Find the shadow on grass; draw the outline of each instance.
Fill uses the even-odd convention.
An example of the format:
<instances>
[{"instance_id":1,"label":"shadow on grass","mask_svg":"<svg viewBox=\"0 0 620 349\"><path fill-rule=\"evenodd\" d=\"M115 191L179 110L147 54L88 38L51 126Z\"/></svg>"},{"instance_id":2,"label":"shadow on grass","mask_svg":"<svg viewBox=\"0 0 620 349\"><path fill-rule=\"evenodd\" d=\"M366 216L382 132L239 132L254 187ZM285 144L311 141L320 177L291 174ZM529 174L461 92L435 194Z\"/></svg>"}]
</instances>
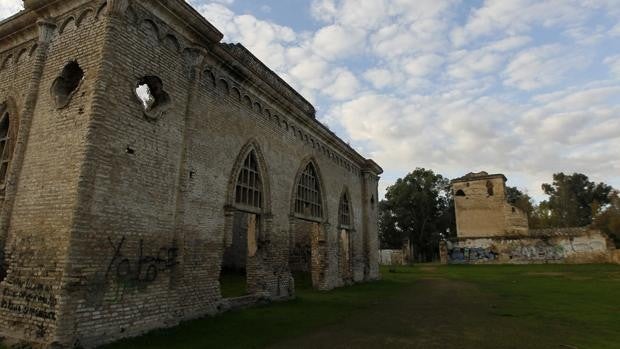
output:
<instances>
[{"instance_id":1,"label":"shadow on grass","mask_svg":"<svg viewBox=\"0 0 620 349\"><path fill-rule=\"evenodd\" d=\"M185 349L202 348L261 348L280 341L303 335L319 328L346 320L353 313L375 305L377 300L393 295L401 289L403 284L402 277L385 277L383 281L356 285L327 292L320 292L312 289L309 274L296 274L296 298L290 301L266 305L186 322L174 328L153 331L144 336L120 341L104 347L108 349L136 349L181 348ZM415 279L412 272L407 278L410 282ZM400 269L401 273L406 269Z\"/></svg>"}]
</instances>

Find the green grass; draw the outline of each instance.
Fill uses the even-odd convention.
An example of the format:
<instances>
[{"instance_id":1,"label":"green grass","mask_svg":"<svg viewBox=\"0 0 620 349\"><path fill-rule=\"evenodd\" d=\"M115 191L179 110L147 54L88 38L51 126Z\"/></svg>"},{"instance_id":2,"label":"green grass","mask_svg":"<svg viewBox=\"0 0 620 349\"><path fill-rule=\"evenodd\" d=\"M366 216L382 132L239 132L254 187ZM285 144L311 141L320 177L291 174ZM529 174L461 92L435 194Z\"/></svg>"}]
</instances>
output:
<instances>
[{"instance_id":1,"label":"green grass","mask_svg":"<svg viewBox=\"0 0 620 349\"><path fill-rule=\"evenodd\" d=\"M268 305L184 323L175 328L155 331L145 336L112 344L105 348L150 348L262 348L267 347L294 348L379 348L383 347L410 348L620 348L620 266L604 265L575 266L569 265L536 265L532 266L427 266L396 268L393 273L384 268L382 281L326 292L319 292L309 289L309 279L297 283L297 298L292 301Z\"/></svg>"}]
</instances>

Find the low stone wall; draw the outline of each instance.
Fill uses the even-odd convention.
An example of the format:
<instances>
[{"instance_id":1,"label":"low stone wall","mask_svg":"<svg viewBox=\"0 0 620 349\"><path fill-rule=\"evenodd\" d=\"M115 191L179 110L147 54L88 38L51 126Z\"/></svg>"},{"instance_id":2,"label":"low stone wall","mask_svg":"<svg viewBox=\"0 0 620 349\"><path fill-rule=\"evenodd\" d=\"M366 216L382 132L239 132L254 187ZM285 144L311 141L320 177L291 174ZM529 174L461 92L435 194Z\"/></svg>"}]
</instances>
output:
<instances>
[{"instance_id":1,"label":"low stone wall","mask_svg":"<svg viewBox=\"0 0 620 349\"><path fill-rule=\"evenodd\" d=\"M509 264L565 263L579 264L584 263L609 263L611 254L617 252L609 247L607 237L599 231L583 229L569 229L563 230L536 231L526 236L515 236L484 238L468 238L447 243L448 251L448 264L482 264L486 263Z\"/></svg>"},{"instance_id":2,"label":"low stone wall","mask_svg":"<svg viewBox=\"0 0 620 349\"><path fill-rule=\"evenodd\" d=\"M380 264L383 265L405 265L405 261L403 251L401 250L393 250L383 249L385 250L380 250Z\"/></svg>"}]
</instances>

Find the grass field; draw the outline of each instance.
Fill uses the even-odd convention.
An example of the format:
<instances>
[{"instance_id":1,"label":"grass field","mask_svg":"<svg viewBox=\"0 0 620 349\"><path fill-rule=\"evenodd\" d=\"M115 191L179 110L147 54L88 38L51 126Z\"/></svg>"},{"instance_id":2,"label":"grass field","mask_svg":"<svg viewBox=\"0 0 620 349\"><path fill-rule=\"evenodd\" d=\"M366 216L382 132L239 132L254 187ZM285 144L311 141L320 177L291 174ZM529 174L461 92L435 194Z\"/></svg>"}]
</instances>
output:
<instances>
[{"instance_id":1,"label":"grass field","mask_svg":"<svg viewBox=\"0 0 620 349\"><path fill-rule=\"evenodd\" d=\"M620 266L604 265L537 265L533 266L425 266L397 268L394 273L384 269L382 282L358 285L325 293L311 290L306 281L298 290L296 300L221 315L185 323L173 329L156 331L142 337L109 345L106 349L207 348L491 348L620 348Z\"/></svg>"}]
</instances>

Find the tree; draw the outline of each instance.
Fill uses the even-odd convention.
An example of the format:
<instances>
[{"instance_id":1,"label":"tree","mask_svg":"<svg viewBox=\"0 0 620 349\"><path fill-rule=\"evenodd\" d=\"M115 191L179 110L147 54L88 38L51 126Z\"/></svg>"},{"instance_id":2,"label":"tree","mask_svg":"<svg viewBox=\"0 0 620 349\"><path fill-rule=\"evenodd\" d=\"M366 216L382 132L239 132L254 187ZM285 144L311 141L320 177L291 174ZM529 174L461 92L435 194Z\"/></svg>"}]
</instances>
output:
<instances>
[{"instance_id":1,"label":"tree","mask_svg":"<svg viewBox=\"0 0 620 349\"><path fill-rule=\"evenodd\" d=\"M381 243L384 248L401 248L403 239L408 238L412 246L415 259L420 262L431 261L437 256L439 243L449 228L452 235L456 232L454 214L449 180L431 170L418 168L405 177L397 180L395 184L387 188L385 200L381 202L379 218Z\"/></svg>"},{"instance_id":2,"label":"tree","mask_svg":"<svg viewBox=\"0 0 620 349\"><path fill-rule=\"evenodd\" d=\"M534 211L534 207L533 200L528 194L524 193L516 187L506 187L506 193L507 201L512 205L520 209L526 213L530 217Z\"/></svg>"},{"instance_id":3,"label":"tree","mask_svg":"<svg viewBox=\"0 0 620 349\"><path fill-rule=\"evenodd\" d=\"M552 228L560 226L555 219L547 201L543 201L534 207L529 217L529 227L532 229L545 229Z\"/></svg>"},{"instance_id":4,"label":"tree","mask_svg":"<svg viewBox=\"0 0 620 349\"><path fill-rule=\"evenodd\" d=\"M599 229L613 239L617 247L620 248L620 192L613 190L609 197L610 204L599 212L595 218L592 226L597 229Z\"/></svg>"},{"instance_id":5,"label":"tree","mask_svg":"<svg viewBox=\"0 0 620 349\"><path fill-rule=\"evenodd\" d=\"M553 184L542 184L543 191L550 196L548 200L541 203L541 206L548 208L551 214L549 219L555 226L566 227L578 227L590 225L594 216L600 208L610 203L609 196L613 187L603 183L595 183L590 181L586 175L578 173L567 175L563 173L558 173L553 175Z\"/></svg>"}]
</instances>

